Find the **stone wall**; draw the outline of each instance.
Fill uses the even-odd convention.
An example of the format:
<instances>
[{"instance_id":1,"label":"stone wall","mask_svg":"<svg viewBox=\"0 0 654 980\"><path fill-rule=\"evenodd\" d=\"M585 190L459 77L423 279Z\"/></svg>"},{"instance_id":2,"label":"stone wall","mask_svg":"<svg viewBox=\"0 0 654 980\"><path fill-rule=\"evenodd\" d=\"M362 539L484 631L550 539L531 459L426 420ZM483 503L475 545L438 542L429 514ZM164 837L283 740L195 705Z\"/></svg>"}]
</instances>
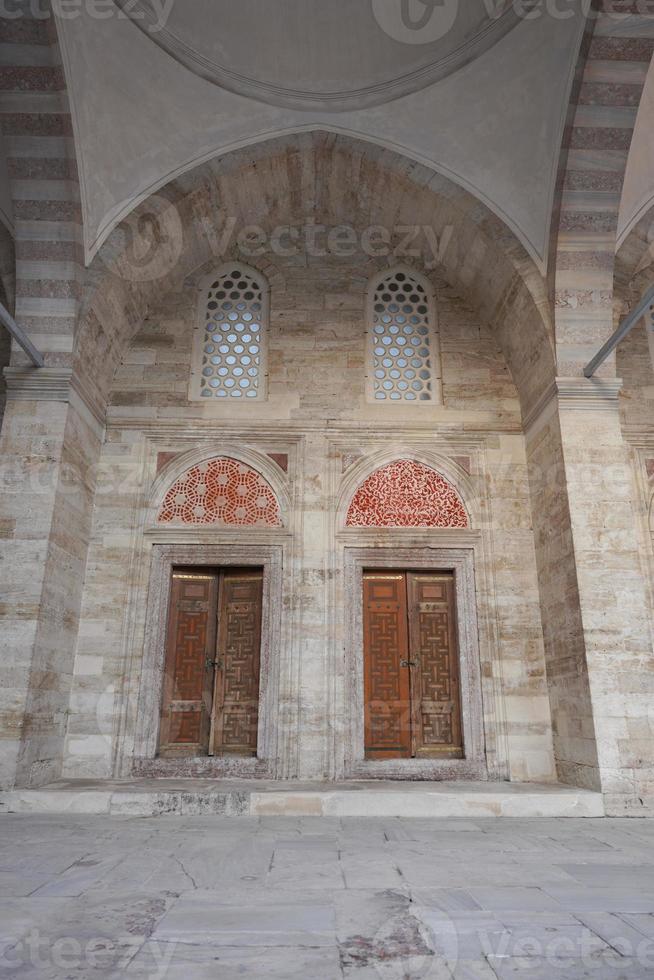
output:
<instances>
[{"instance_id":1,"label":"stone wall","mask_svg":"<svg viewBox=\"0 0 654 980\"><path fill-rule=\"evenodd\" d=\"M629 334L617 350L617 372L623 383L620 405L621 424L631 466L634 526L638 542L641 572L645 582L649 606L650 623L654 623L654 332L650 324L645 321ZM631 706L632 727L639 732L640 737L651 738L654 734L654 712L651 707L652 702L648 666L646 661L641 672L643 691L648 694L644 702L638 697ZM647 777L644 789L648 796L654 795L651 777ZM648 764L649 751L645 751L643 763Z\"/></svg>"},{"instance_id":2,"label":"stone wall","mask_svg":"<svg viewBox=\"0 0 654 980\"><path fill-rule=\"evenodd\" d=\"M527 441L541 607L555 755L558 775L562 781L598 790L600 783L593 716L579 599L574 548L570 519L565 466L561 442L560 419L553 402L528 430Z\"/></svg>"},{"instance_id":3,"label":"stone wall","mask_svg":"<svg viewBox=\"0 0 654 980\"><path fill-rule=\"evenodd\" d=\"M44 356L47 367L34 373L27 356L14 344L11 371L27 367L24 377L11 379L0 441L0 508L0 565L9 582L0 607L5 655L0 666L0 784L38 785L59 775L70 690L71 669L90 524L93 468L100 444L101 427L86 406L74 399L70 385L81 270L81 217L75 145L55 24L45 10L21 3L2 24L4 92L0 121L13 214L13 237L0 228L0 277L5 300L17 321Z\"/></svg>"},{"instance_id":4,"label":"stone wall","mask_svg":"<svg viewBox=\"0 0 654 980\"><path fill-rule=\"evenodd\" d=\"M465 547L474 555L485 734L489 777L548 781L554 777L550 721L525 452L517 394L494 338L445 282L433 277L438 305L444 404L420 407L370 404L365 399L365 298L369 275L381 266L363 257L270 256L256 264L270 280L272 301L269 346L269 400L264 403L212 403L188 401L188 387L198 282L209 269L203 265L178 293L164 297L138 330L116 374L97 484L93 528L76 659L64 772L68 776L104 776L131 772L143 651L146 644L146 612L153 548L158 544L279 546L283 554L282 619L276 701L280 736L268 772L283 777L342 778L351 754L344 655L350 598L344 587L344 553L361 539L344 530L343 495L356 474L365 474L387 458L412 456L434 464L457 485L472 515L472 531L373 532L365 541L383 554L403 543L416 551ZM270 456L287 456L286 474L279 470L275 479L289 501L287 527L281 531L248 531L156 529L151 494L158 469L178 453L229 454L230 449L271 467Z\"/></svg>"},{"instance_id":5,"label":"stone wall","mask_svg":"<svg viewBox=\"0 0 654 980\"><path fill-rule=\"evenodd\" d=\"M646 440L649 435L654 436L654 345L647 335L654 329L642 323L635 327L617 349L617 375L622 379L623 387L620 407L623 431L628 441Z\"/></svg>"},{"instance_id":6,"label":"stone wall","mask_svg":"<svg viewBox=\"0 0 654 980\"><path fill-rule=\"evenodd\" d=\"M651 609L639 522L633 451L625 442L619 415L620 380L558 378L547 403L528 427L528 441L548 673L552 703L555 747L559 776L567 782L601 788L609 815L650 813L652 804L651 758L654 746L650 702L652 659Z\"/></svg>"},{"instance_id":7,"label":"stone wall","mask_svg":"<svg viewBox=\"0 0 654 980\"><path fill-rule=\"evenodd\" d=\"M3 373L5 367L9 365L11 350L11 339L9 333L2 327L0 327L0 430L1 430L6 401L6 385Z\"/></svg>"},{"instance_id":8,"label":"stone wall","mask_svg":"<svg viewBox=\"0 0 654 980\"><path fill-rule=\"evenodd\" d=\"M3 486L3 519L0 525L0 557L6 577L2 603L3 633L2 696L0 712L0 783L11 785L15 777L20 785L39 785L60 775L71 687L72 667L91 521L95 471L101 436L101 428L78 399L73 405L63 400L33 401L28 399L9 401L0 441L0 480Z\"/></svg>"},{"instance_id":9,"label":"stone wall","mask_svg":"<svg viewBox=\"0 0 654 980\"><path fill-rule=\"evenodd\" d=\"M0 219L0 301L11 314L14 310L15 300L15 249L12 235ZM0 324L0 429L1 429L6 400L6 385L3 373L5 367L9 366L11 354L11 336L5 327Z\"/></svg>"}]
</instances>

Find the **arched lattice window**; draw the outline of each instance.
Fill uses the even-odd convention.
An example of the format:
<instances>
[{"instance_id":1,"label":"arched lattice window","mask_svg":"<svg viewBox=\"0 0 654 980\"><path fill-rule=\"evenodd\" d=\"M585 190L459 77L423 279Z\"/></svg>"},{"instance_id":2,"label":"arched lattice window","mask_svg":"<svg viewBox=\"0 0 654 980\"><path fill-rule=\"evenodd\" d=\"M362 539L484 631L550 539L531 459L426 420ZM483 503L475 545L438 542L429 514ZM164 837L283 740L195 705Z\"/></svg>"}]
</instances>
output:
<instances>
[{"instance_id":1,"label":"arched lattice window","mask_svg":"<svg viewBox=\"0 0 654 980\"><path fill-rule=\"evenodd\" d=\"M175 481L166 494L158 515L158 523L169 523L253 527L281 527L282 523L279 503L271 486L263 476L249 465L229 457L217 457L194 465Z\"/></svg>"},{"instance_id":2,"label":"arched lattice window","mask_svg":"<svg viewBox=\"0 0 654 980\"><path fill-rule=\"evenodd\" d=\"M255 400L265 397L265 370L266 336L268 324L268 286L263 276L255 270L235 261L220 269L204 282L201 294L194 350L191 391L193 398L226 400L237 399Z\"/></svg>"},{"instance_id":3,"label":"arched lattice window","mask_svg":"<svg viewBox=\"0 0 654 980\"><path fill-rule=\"evenodd\" d=\"M402 459L383 466L368 477L358 488L349 506L346 522L347 527L396 527L469 528L469 520L463 501L455 488L435 470L425 464L409 459Z\"/></svg>"},{"instance_id":4,"label":"arched lattice window","mask_svg":"<svg viewBox=\"0 0 654 980\"><path fill-rule=\"evenodd\" d=\"M414 270L403 266L383 273L371 282L369 300L368 395L374 402L387 402L420 404L441 402L440 358L433 293L429 282Z\"/></svg>"}]
</instances>

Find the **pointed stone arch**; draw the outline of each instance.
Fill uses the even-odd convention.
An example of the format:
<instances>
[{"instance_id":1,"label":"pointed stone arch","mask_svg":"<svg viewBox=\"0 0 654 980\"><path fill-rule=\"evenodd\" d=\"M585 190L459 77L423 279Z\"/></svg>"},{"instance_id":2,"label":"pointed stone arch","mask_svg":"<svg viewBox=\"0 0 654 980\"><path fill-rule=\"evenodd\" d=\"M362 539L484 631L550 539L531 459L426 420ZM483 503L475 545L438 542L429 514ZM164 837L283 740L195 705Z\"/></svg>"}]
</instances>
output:
<instances>
[{"instance_id":1,"label":"pointed stone arch","mask_svg":"<svg viewBox=\"0 0 654 980\"><path fill-rule=\"evenodd\" d=\"M105 242L89 270L82 319L76 347L76 371L83 374L93 369L99 398L106 398L117 366L138 326L161 299L162 287L173 295L201 270L209 269L218 256L252 263L251 258L239 252L238 235L229 235L229 221L238 228L256 225L269 234L279 227L305 222L309 214L316 223L347 224L361 233L377 225L389 228L411 224L430 227L440 244L437 269L495 332L526 410L543 394L554 377L553 339L544 278L512 231L478 199L446 177L394 150L383 149L368 140L318 130L270 139L201 164L159 190L153 199L141 203L129 217L130 227L151 212L171 231L166 236L167 245L151 258L146 275L130 265L129 236L120 225ZM415 264L430 268L436 260L426 239ZM317 188L316 199L307 196L307 188ZM369 193L356 192L364 184Z\"/></svg>"}]
</instances>

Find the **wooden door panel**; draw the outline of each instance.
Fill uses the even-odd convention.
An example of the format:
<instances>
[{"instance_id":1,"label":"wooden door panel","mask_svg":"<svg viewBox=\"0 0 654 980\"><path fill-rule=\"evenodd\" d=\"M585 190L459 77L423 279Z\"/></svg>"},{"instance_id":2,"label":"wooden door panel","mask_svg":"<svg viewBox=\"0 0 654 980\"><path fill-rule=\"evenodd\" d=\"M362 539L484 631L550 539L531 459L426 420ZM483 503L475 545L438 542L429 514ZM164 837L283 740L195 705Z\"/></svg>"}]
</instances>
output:
<instances>
[{"instance_id":1,"label":"wooden door panel","mask_svg":"<svg viewBox=\"0 0 654 980\"><path fill-rule=\"evenodd\" d=\"M408 757L411 753L411 714L408 670L400 666L401 661L407 659L408 646L406 581L404 575L365 574L364 579L364 648L365 752L366 758L387 758Z\"/></svg>"},{"instance_id":2,"label":"wooden door panel","mask_svg":"<svg viewBox=\"0 0 654 980\"><path fill-rule=\"evenodd\" d=\"M234 753L256 755L259 711L261 628L263 587L263 571L250 571L226 570L221 577L218 622L218 633L214 723L211 749L213 753Z\"/></svg>"},{"instance_id":3,"label":"wooden door panel","mask_svg":"<svg viewBox=\"0 0 654 980\"><path fill-rule=\"evenodd\" d=\"M173 573L167 639L166 663L160 734L160 754L165 755L195 755L206 753L208 749L211 717L213 673L206 663L212 660L215 647L215 618L218 583L217 574L184 573Z\"/></svg>"},{"instance_id":4,"label":"wooden door panel","mask_svg":"<svg viewBox=\"0 0 654 980\"><path fill-rule=\"evenodd\" d=\"M408 573L410 659L415 665L412 669L412 683L414 754L460 756L462 751L461 711L459 685L459 658L457 641L454 580L454 575L433 575Z\"/></svg>"}]
</instances>

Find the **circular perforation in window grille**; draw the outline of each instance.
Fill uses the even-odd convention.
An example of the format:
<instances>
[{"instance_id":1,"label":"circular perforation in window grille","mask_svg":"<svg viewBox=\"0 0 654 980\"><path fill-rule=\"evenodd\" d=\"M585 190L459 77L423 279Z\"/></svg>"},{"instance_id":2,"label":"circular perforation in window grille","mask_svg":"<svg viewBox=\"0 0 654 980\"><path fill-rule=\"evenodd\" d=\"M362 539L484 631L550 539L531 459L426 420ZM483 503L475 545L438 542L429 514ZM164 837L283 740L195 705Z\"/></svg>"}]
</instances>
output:
<instances>
[{"instance_id":1,"label":"circular perforation in window grille","mask_svg":"<svg viewBox=\"0 0 654 980\"><path fill-rule=\"evenodd\" d=\"M380 282L374 293L372 334L374 395L375 400L418 402L431 401L433 396L430 308L428 295L423 285L408 272L399 271L388 276Z\"/></svg>"},{"instance_id":2,"label":"circular perforation in window grille","mask_svg":"<svg viewBox=\"0 0 654 980\"><path fill-rule=\"evenodd\" d=\"M263 286L252 274L235 264L211 285L208 293L203 345L200 390L202 398L257 398L260 392L263 301Z\"/></svg>"}]
</instances>

